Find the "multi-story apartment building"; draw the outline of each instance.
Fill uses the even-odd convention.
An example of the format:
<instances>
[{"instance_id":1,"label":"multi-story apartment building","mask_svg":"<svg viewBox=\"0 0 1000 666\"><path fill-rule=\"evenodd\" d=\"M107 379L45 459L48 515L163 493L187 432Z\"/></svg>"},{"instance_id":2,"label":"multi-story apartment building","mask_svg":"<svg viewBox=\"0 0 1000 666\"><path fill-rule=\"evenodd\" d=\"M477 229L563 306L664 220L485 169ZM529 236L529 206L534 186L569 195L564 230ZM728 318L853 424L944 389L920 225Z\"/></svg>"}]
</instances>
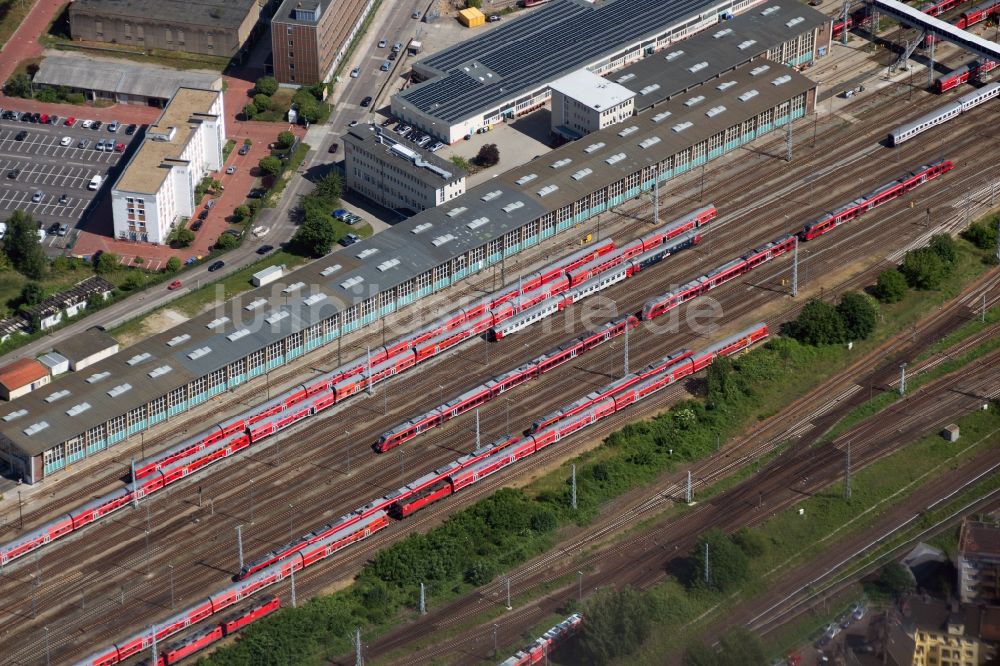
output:
<instances>
[{"instance_id":1,"label":"multi-story apartment building","mask_svg":"<svg viewBox=\"0 0 1000 666\"><path fill-rule=\"evenodd\" d=\"M961 528L956 565L958 572L959 596L963 602L1000 604L1000 526L974 521L966 521Z\"/></svg>"},{"instance_id":2,"label":"multi-story apartment building","mask_svg":"<svg viewBox=\"0 0 1000 666\"><path fill-rule=\"evenodd\" d=\"M272 21L272 47L274 76L280 83L298 85L310 85L329 80L373 5L373 0L285 0L276 11Z\"/></svg>"},{"instance_id":3,"label":"multi-story apartment building","mask_svg":"<svg viewBox=\"0 0 1000 666\"><path fill-rule=\"evenodd\" d=\"M112 188L112 212L116 238L161 244L166 242L171 230L181 217L191 217L195 209L195 187L207 172L222 168L222 151L225 141L225 127L223 111L223 95L221 91L186 88L180 88L165 108L156 122L148 128L143 143L135 153Z\"/></svg>"}]
</instances>

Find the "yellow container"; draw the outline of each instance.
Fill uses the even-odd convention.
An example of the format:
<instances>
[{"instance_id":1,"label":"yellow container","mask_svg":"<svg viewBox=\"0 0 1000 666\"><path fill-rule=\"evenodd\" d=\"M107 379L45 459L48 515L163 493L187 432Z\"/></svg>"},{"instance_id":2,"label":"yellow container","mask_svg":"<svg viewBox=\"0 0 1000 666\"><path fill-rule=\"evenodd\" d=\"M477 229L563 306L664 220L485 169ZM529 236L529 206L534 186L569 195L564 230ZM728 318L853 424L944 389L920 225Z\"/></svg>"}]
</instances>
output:
<instances>
[{"instance_id":1,"label":"yellow container","mask_svg":"<svg viewBox=\"0 0 1000 666\"><path fill-rule=\"evenodd\" d=\"M484 25L486 21L486 17L479 9L473 8L467 8L459 11L459 21L468 28Z\"/></svg>"}]
</instances>

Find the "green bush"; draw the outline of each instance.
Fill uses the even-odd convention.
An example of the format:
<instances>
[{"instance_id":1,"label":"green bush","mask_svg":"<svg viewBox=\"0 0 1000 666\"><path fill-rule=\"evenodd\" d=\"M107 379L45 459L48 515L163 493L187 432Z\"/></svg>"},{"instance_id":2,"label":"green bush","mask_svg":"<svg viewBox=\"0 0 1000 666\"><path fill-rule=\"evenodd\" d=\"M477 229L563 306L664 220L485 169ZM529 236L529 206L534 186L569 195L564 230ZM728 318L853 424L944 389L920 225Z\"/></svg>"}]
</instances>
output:
<instances>
[{"instance_id":1,"label":"green bush","mask_svg":"<svg viewBox=\"0 0 1000 666\"><path fill-rule=\"evenodd\" d=\"M252 120L256 117L257 113L257 108L255 104L251 102L244 105L243 110L243 115L245 120Z\"/></svg>"},{"instance_id":2,"label":"green bush","mask_svg":"<svg viewBox=\"0 0 1000 666\"><path fill-rule=\"evenodd\" d=\"M997 222L995 218L994 220L981 220L971 225L965 230L961 234L963 238L974 244L977 248L985 250L995 250L997 243Z\"/></svg>"},{"instance_id":3,"label":"green bush","mask_svg":"<svg viewBox=\"0 0 1000 666\"><path fill-rule=\"evenodd\" d=\"M884 271L878 275L877 281L872 290L873 295L880 301L884 303L895 303L900 301L905 295L908 287L906 279L897 269L893 268Z\"/></svg>"},{"instance_id":4,"label":"green bush","mask_svg":"<svg viewBox=\"0 0 1000 666\"><path fill-rule=\"evenodd\" d=\"M804 307L795 321L786 323L782 328L783 333L805 344L816 346L843 342L846 338L845 323L837 309L822 301L813 298Z\"/></svg>"},{"instance_id":5,"label":"green bush","mask_svg":"<svg viewBox=\"0 0 1000 666\"><path fill-rule=\"evenodd\" d=\"M264 76L257 79L254 86L255 93L270 96L274 95L279 90L279 85L276 79L272 76Z\"/></svg>"},{"instance_id":6,"label":"green bush","mask_svg":"<svg viewBox=\"0 0 1000 666\"><path fill-rule=\"evenodd\" d=\"M282 170L282 162L278 157L272 156L267 156L260 159L259 164L261 171L270 176L277 176Z\"/></svg>"},{"instance_id":7,"label":"green bush","mask_svg":"<svg viewBox=\"0 0 1000 666\"><path fill-rule=\"evenodd\" d=\"M258 113L263 113L272 110L273 104L271 97L261 94L256 94L253 99L253 103Z\"/></svg>"},{"instance_id":8,"label":"green bush","mask_svg":"<svg viewBox=\"0 0 1000 666\"><path fill-rule=\"evenodd\" d=\"M583 663L600 665L630 654L638 648L648 637L652 624L653 607L649 597L630 587L619 590L604 589L588 599L583 605L583 615L586 619L586 630L582 633L579 645Z\"/></svg>"},{"instance_id":9,"label":"green bush","mask_svg":"<svg viewBox=\"0 0 1000 666\"><path fill-rule=\"evenodd\" d=\"M732 539L717 529L713 529L700 537L697 546L689 556L690 574L687 583L689 587L710 589L724 593L734 590L746 580L748 573L749 557L740 546ZM705 558L706 545L708 550L708 566L706 577Z\"/></svg>"},{"instance_id":10,"label":"green bush","mask_svg":"<svg viewBox=\"0 0 1000 666\"><path fill-rule=\"evenodd\" d=\"M877 325L878 317L878 311L868 296L855 292L846 292L841 298L836 310L843 322L847 340L856 341L867 339L874 331Z\"/></svg>"},{"instance_id":11,"label":"green bush","mask_svg":"<svg viewBox=\"0 0 1000 666\"><path fill-rule=\"evenodd\" d=\"M175 272L181 269L182 263L178 257L170 257L166 264L166 269L170 272Z\"/></svg>"},{"instance_id":12,"label":"green bush","mask_svg":"<svg viewBox=\"0 0 1000 666\"><path fill-rule=\"evenodd\" d=\"M216 249L224 251L232 249L239 245L239 238L231 234L224 233L219 236L215 244Z\"/></svg>"},{"instance_id":13,"label":"green bush","mask_svg":"<svg viewBox=\"0 0 1000 666\"><path fill-rule=\"evenodd\" d=\"M937 289L948 275L949 269L948 265L935 250L929 247L925 247L907 252L899 269L910 286L916 289L925 290Z\"/></svg>"},{"instance_id":14,"label":"green bush","mask_svg":"<svg viewBox=\"0 0 1000 666\"><path fill-rule=\"evenodd\" d=\"M295 142L295 135L290 131L285 130L279 133L277 137L277 142L280 148L287 149L291 147Z\"/></svg>"}]
</instances>

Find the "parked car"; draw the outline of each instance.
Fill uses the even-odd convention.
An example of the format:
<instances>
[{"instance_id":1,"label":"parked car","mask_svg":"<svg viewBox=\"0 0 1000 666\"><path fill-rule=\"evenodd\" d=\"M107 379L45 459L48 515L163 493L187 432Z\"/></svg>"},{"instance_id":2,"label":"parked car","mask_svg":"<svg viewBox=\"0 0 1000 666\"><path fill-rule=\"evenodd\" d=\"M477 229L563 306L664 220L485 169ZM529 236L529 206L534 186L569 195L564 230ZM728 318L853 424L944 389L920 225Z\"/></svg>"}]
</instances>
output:
<instances>
[{"instance_id":1,"label":"parked car","mask_svg":"<svg viewBox=\"0 0 1000 666\"><path fill-rule=\"evenodd\" d=\"M247 197L250 199L258 199L263 198L266 192L264 188L253 188L248 192Z\"/></svg>"},{"instance_id":2,"label":"parked car","mask_svg":"<svg viewBox=\"0 0 1000 666\"><path fill-rule=\"evenodd\" d=\"M230 175L234 174L236 172L237 168L235 165L231 165L226 169L226 173Z\"/></svg>"},{"instance_id":3,"label":"parked car","mask_svg":"<svg viewBox=\"0 0 1000 666\"><path fill-rule=\"evenodd\" d=\"M38 122L42 124L49 124L49 118L48 114L42 113L39 117Z\"/></svg>"},{"instance_id":4,"label":"parked car","mask_svg":"<svg viewBox=\"0 0 1000 666\"><path fill-rule=\"evenodd\" d=\"M198 231L202 226L203 222L200 218L191 225L190 229L193 231Z\"/></svg>"},{"instance_id":5,"label":"parked car","mask_svg":"<svg viewBox=\"0 0 1000 666\"><path fill-rule=\"evenodd\" d=\"M359 123L359 121L355 120L353 120L348 123L348 127L351 128L356 127Z\"/></svg>"},{"instance_id":6,"label":"parked car","mask_svg":"<svg viewBox=\"0 0 1000 666\"><path fill-rule=\"evenodd\" d=\"M210 209L213 208L216 203L217 199L209 199L207 203L206 204L206 209Z\"/></svg>"},{"instance_id":7,"label":"parked car","mask_svg":"<svg viewBox=\"0 0 1000 666\"><path fill-rule=\"evenodd\" d=\"M115 151L120 153L124 152L124 151L126 147L124 143L118 142L120 143L115 144L114 149Z\"/></svg>"},{"instance_id":8,"label":"parked car","mask_svg":"<svg viewBox=\"0 0 1000 666\"><path fill-rule=\"evenodd\" d=\"M363 107L369 107L372 102L373 97L369 96L365 96L362 100L360 105Z\"/></svg>"},{"instance_id":9,"label":"parked car","mask_svg":"<svg viewBox=\"0 0 1000 666\"><path fill-rule=\"evenodd\" d=\"M378 43L378 48L385 48L387 45L387 40L385 39L381 39Z\"/></svg>"},{"instance_id":10,"label":"parked car","mask_svg":"<svg viewBox=\"0 0 1000 666\"><path fill-rule=\"evenodd\" d=\"M66 205L68 202L68 197L64 192L59 198L58 203L61 205Z\"/></svg>"},{"instance_id":11,"label":"parked car","mask_svg":"<svg viewBox=\"0 0 1000 666\"><path fill-rule=\"evenodd\" d=\"M91 129L95 130L99 130L103 123L99 120L95 120L91 126Z\"/></svg>"},{"instance_id":12,"label":"parked car","mask_svg":"<svg viewBox=\"0 0 1000 666\"><path fill-rule=\"evenodd\" d=\"M356 67L351 70L350 74L351 78L358 78L360 75L360 67Z\"/></svg>"},{"instance_id":13,"label":"parked car","mask_svg":"<svg viewBox=\"0 0 1000 666\"><path fill-rule=\"evenodd\" d=\"M54 114L49 116L48 124L52 125L56 125L59 123L60 117Z\"/></svg>"},{"instance_id":14,"label":"parked car","mask_svg":"<svg viewBox=\"0 0 1000 666\"><path fill-rule=\"evenodd\" d=\"M57 235L61 226L58 222L54 222L48 227L47 231L48 235Z\"/></svg>"},{"instance_id":15,"label":"parked car","mask_svg":"<svg viewBox=\"0 0 1000 666\"><path fill-rule=\"evenodd\" d=\"M94 149L98 151L104 151L105 141L104 139L101 139L95 144Z\"/></svg>"},{"instance_id":16,"label":"parked car","mask_svg":"<svg viewBox=\"0 0 1000 666\"><path fill-rule=\"evenodd\" d=\"M126 127L125 132L126 136L130 136L134 134L138 128L136 124L130 124Z\"/></svg>"},{"instance_id":17,"label":"parked car","mask_svg":"<svg viewBox=\"0 0 1000 666\"><path fill-rule=\"evenodd\" d=\"M239 148L238 153L240 155L244 155L248 154L250 150L250 146L246 144L244 144Z\"/></svg>"},{"instance_id":18,"label":"parked car","mask_svg":"<svg viewBox=\"0 0 1000 666\"><path fill-rule=\"evenodd\" d=\"M398 54L401 50L403 45L399 42L395 42L391 50L393 53L397 53Z\"/></svg>"},{"instance_id":19,"label":"parked car","mask_svg":"<svg viewBox=\"0 0 1000 666\"><path fill-rule=\"evenodd\" d=\"M74 126L76 124L76 120L75 117L70 116L65 119L64 124L65 126L70 127Z\"/></svg>"},{"instance_id":20,"label":"parked car","mask_svg":"<svg viewBox=\"0 0 1000 666\"><path fill-rule=\"evenodd\" d=\"M380 124L383 128L387 127L390 125L394 122L395 122L393 118L388 118Z\"/></svg>"},{"instance_id":21,"label":"parked car","mask_svg":"<svg viewBox=\"0 0 1000 666\"><path fill-rule=\"evenodd\" d=\"M330 144L330 146L328 150L329 153L336 153L339 148L339 144L335 142Z\"/></svg>"},{"instance_id":22,"label":"parked car","mask_svg":"<svg viewBox=\"0 0 1000 666\"><path fill-rule=\"evenodd\" d=\"M390 61L395 61L397 57L397 53L395 52L391 52L387 55L387 59Z\"/></svg>"},{"instance_id":23,"label":"parked car","mask_svg":"<svg viewBox=\"0 0 1000 666\"><path fill-rule=\"evenodd\" d=\"M12 169L8 171L7 176L8 178L12 179L16 179L19 175L21 171L19 168L12 168Z\"/></svg>"},{"instance_id":24,"label":"parked car","mask_svg":"<svg viewBox=\"0 0 1000 666\"><path fill-rule=\"evenodd\" d=\"M497 14L492 14L488 16L488 22L498 22L502 19L501 15Z\"/></svg>"},{"instance_id":25,"label":"parked car","mask_svg":"<svg viewBox=\"0 0 1000 666\"><path fill-rule=\"evenodd\" d=\"M32 201L33 203L37 203L41 202L43 197L43 193L40 191L36 191L32 196Z\"/></svg>"},{"instance_id":26,"label":"parked car","mask_svg":"<svg viewBox=\"0 0 1000 666\"><path fill-rule=\"evenodd\" d=\"M14 139L17 141L23 141L28 135L27 131L23 130L21 130L15 135Z\"/></svg>"},{"instance_id":27,"label":"parked car","mask_svg":"<svg viewBox=\"0 0 1000 666\"><path fill-rule=\"evenodd\" d=\"M428 135L424 135L421 139L415 143L420 147L425 147L430 143L432 138Z\"/></svg>"},{"instance_id":28,"label":"parked car","mask_svg":"<svg viewBox=\"0 0 1000 666\"><path fill-rule=\"evenodd\" d=\"M408 137L411 132L412 132L412 128L408 126L404 126L403 130L398 130L399 135L404 138Z\"/></svg>"},{"instance_id":29,"label":"parked car","mask_svg":"<svg viewBox=\"0 0 1000 666\"><path fill-rule=\"evenodd\" d=\"M70 146L73 140L72 137L68 136L64 136L60 141L60 145L64 147L69 146Z\"/></svg>"},{"instance_id":30,"label":"parked car","mask_svg":"<svg viewBox=\"0 0 1000 666\"><path fill-rule=\"evenodd\" d=\"M214 272L222 268L225 264L223 260L218 260L209 265L208 270L210 272Z\"/></svg>"},{"instance_id":31,"label":"parked car","mask_svg":"<svg viewBox=\"0 0 1000 666\"><path fill-rule=\"evenodd\" d=\"M90 145L90 141L89 139L81 138L78 143L77 147L82 149L86 148Z\"/></svg>"},{"instance_id":32,"label":"parked car","mask_svg":"<svg viewBox=\"0 0 1000 666\"><path fill-rule=\"evenodd\" d=\"M353 214L349 214L344 218L344 222L349 225L353 225L363 220L361 217Z\"/></svg>"},{"instance_id":33,"label":"parked car","mask_svg":"<svg viewBox=\"0 0 1000 666\"><path fill-rule=\"evenodd\" d=\"M198 216L198 220L205 220L209 214L209 210L206 208L201 211Z\"/></svg>"},{"instance_id":34,"label":"parked car","mask_svg":"<svg viewBox=\"0 0 1000 666\"><path fill-rule=\"evenodd\" d=\"M381 72L388 72L391 68L392 64L389 60L385 60L380 67Z\"/></svg>"},{"instance_id":35,"label":"parked car","mask_svg":"<svg viewBox=\"0 0 1000 666\"><path fill-rule=\"evenodd\" d=\"M350 213L345 209L335 209L331 214L334 218L338 220L342 220L346 218Z\"/></svg>"},{"instance_id":36,"label":"parked car","mask_svg":"<svg viewBox=\"0 0 1000 666\"><path fill-rule=\"evenodd\" d=\"M411 17L413 19L420 19L421 17L421 12L418 10L416 10L412 12Z\"/></svg>"},{"instance_id":37,"label":"parked car","mask_svg":"<svg viewBox=\"0 0 1000 666\"><path fill-rule=\"evenodd\" d=\"M182 284L180 280L173 280L168 286L168 290L172 290L171 291L179 289L182 285Z\"/></svg>"},{"instance_id":38,"label":"parked car","mask_svg":"<svg viewBox=\"0 0 1000 666\"><path fill-rule=\"evenodd\" d=\"M445 143L438 141L430 145L427 149L431 152L435 152L443 147Z\"/></svg>"},{"instance_id":39,"label":"parked car","mask_svg":"<svg viewBox=\"0 0 1000 666\"><path fill-rule=\"evenodd\" d=\"M266 254L275 248L271 245L263 245L255 251L258 255L262 255Z\"/></svg>"},{"instance_id":40,"label":"parked car","mask_svg":"<svg viewBox=\"0 0 1000 666\"><path fill-rule=\"evenodd\" d=\"M116 133L119 129L120 125L119 121L114 120L107 126L107 130L112 133Z\"/></svg>"},{"instance_id":41,"label":"parked car","mask_svg":"<svg viewBox=\"0 0 1000 666\"><path fill-rule=\"evenodd\" d=\"M354 234L349 233L340 239L338 242L341 246L346 247L356 243L360 238Z\"/></svg>"},{"instance_id":42,"label":"parked car","mask_svg":"<svg viewBox=\"0 0 1000 666\"><path fill-rule=\"evenodd\" d=\"M67 224L63 223L59 225L57 235L61 237L65 237L68 233L69 228Z\"/></svg>"}]
</instances>

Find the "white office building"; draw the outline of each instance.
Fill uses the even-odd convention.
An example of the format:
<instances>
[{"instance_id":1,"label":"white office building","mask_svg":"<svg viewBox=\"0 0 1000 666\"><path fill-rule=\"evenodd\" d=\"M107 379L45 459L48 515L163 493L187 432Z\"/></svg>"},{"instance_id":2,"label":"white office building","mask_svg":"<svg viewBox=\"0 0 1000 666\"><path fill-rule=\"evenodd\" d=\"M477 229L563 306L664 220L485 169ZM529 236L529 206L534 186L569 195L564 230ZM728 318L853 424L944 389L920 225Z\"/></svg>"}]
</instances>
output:
<instances>
[{"instance_id":1,"label":"white office building","mask_svg":"<svg viewBox=\"0 0 1000 666\"><path fill-rule=\"evenodd\" d=\"M182 217L191 217L195 210L195 187L208 172L219 170L223 164L222 150L225 142L223 95L221 91L181 87L164 109L156 123L148 128L144 140L112 188L112 212L116 238L159 244L165 243L172 229Z\"/></svg>"},{"instance_id":2,"label":"white office building","mask_svg":"<svg viewBox=\"0 0 1000 666\"><path fill-rule=\"evenodd\" d=\"M597 75L587 70L579 70L552 82L551 131L569 140L573 140L618 123L634 115L635 103L635 93L624 86Z\"/></svg>"}]
</instances>

